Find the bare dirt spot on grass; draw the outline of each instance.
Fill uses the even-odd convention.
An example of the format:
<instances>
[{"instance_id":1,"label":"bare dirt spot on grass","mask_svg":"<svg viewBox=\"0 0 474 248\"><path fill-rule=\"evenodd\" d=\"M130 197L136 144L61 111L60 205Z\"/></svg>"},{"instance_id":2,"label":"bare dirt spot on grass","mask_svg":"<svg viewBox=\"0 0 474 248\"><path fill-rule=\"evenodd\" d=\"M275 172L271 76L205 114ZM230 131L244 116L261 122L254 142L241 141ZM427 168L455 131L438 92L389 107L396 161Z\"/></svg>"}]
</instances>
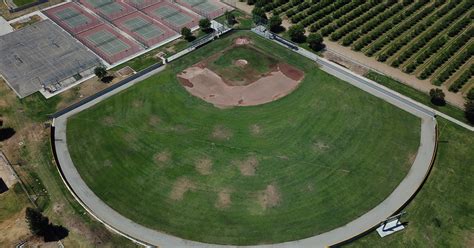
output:
<instances>
[{"instance_id":1,"label":"bare dirt spot on grass","mask_svg":"<svg viewBox=\"0 0 474 248\"><path fill-rule=\"evenodd\" d=\"M161 122L161 120L158 116L154 115L152 115L151 117L150 115L149 122L148 121L149 125L153 126L154 127L158 126Z\"/></svg>"},{"instance_id":2,"label":"bare dirt spot on grass","mask_svg":"<svg viewBox=\"0 0 474 248\"><path fill-rule=\"evenodd\" d=\"M209 158L201 158L196 161L195 164L196 171L200 173L202 175L210 175L212 172L213 161Z\"/></svg>"},{"instance_id":3,"label":"bare dirt spot on grass","mask_svg":"<svg viewBox=\"0 0 474 248\"><path fill-rule=\"evenodd\" d=\"M253 156L251 156L246 159L242 161L234 161L233 164L235 164L238 168L243 176L254 176L256 172L259 162L257 158Z\"/></svg>"},{"instance_id":4,"label":"bare dirt spot on grass","mask_svg":"<svg viewBox=\"0 0 474 248\"><path fill-rule=\"evenodd\" d=\"M115 123L115 119L113 117L109 116L105 116L102 120L102 123L107 126L113 126Z\"/></svg>"},{"instance_id":5,"label":"bare dirt spot on grass","mask_svg":"<svg viewBox=\"0 0 474 248\"><path fill-rule=\"evenodd\" d=\"M248 63L248 61L244 59L239 59L235 61L234 64L239 67L245 67Z\"/></svg>"},{"instance_id":6,"label":"bare dirt spot on grass","mask_svg":"<svg viewBox=\"0 0 474 248\"><path fill-rule=\"evenodd\" d=\"M55 203L53 206L53 212L57 214L61 214L63 212L64 208L64 203Z\"/></svg>"},{"instance_id":7,"label":"bare dirt spot on grass","mask_svg":"<svg viewBox=\"0 0 474 248\"><path fill-rule=\"evenodd\" d=\"M135 108L141 108L143 105L143 101L141 100L133 100L132 102L132 106Z\"/></svg>"},{"instance_id":8,"label":"bare dirt spot on grass","mask_svg":"<svg viewBox=\"0 0 474 248\"><path fill-rule=\"evenodd\" d=\"M233 135L233 131L225 127L221 126L215 126L212 133L212 137L219 140L229 140Z\"/></svg>"},{"instance_id":9,"label":"bare dirt spot on grass","mask_svg":"<svg viewBox=\"0 0 474 248\"><path fill-rule=\"evenodd\" d=\"M231 190L227 189L221 189L218 193L218 198L215 204L215 207L219 209L223 209L228 208L231 204Z\"/></svg>"},{"instance_id":10,"label":"bare dirt spot on grass","mask_svg":"<svg viewBox=\"0 0 474 248\"><path fill-rule=\"evenodd\" d=\"M250 127L250 131L252 135L257 135L261 134L262 130L261 126L257 124L252 124Z\"/></svg>"},{"instance_id":11,"label":"bare dirt spot on grass","mask_svg":"<svg viewBox=\"0 0 474 248\"><path fill-rule=\"evenodd\" d=\"M234 43L237 45L245 45L250 44L250 39L246 37L238 37L240 38L236 38Z\"/></svg>"},{"instance_id":12,"label":"bare dirt spot on grass","mask_svg":"<svg viewBox=\"0 0 474 248\"><path fill-rule=\"evenodd\" d=\"M317 142L313 142L312 148L314 152L326 151L327 150L330 148L327 144L321 141L315 141Z\"/></svg>"},{"instance_id":13,"label":"bare dirt spot on grass","mask_svg":"<svg viewBox=\"0 0 474 248\"><path fill-rule=\"evenodd\" d=\"M3 235L0 235L0 243L5 245L5 247L14 247L18 244L19 240L25 239L31 235L28 226L27 222L25 220L25 211L24 209L13 216L0 222L0 233Z\"/></svg>"},{"instance_id":14,"label":"bare dirt spot on grass","mask_svg":"<svg viewBox=\"0 0 474 248\"><path fill-rule=\"evenodd\" d=\"M154 159L155 163L162 167L168 163L170 162L171 158L171 153L169 151L165 150L160 152L159 152L154 155Z\"/></svg>"},{"instance_id":15,"label":"bare dirt spot on grass","mask_svg":"<svg viewBox=\"0 0 474 248\"><path fill-rule=\"evenodd\" d=\"M267 185L266 189L258 193L258 201L261 207L264 209L272 208L278 206L281 200L280 192L278 191L277 186L273 183L274 184Z\"/></svg>"},{"instance_id":16,"label":"bare dirt spot on grass","mask_svg":"<svg viewBox=\"0 0 474 248\"><path fill-rule=\"evenodd\" d=\"M196 188L195 184L189 179L185 177L179 177L175 182L171 191L170 196L171 200L179 201L183 199L186 192L195 190Z\"/></svg>"},{"instance_id":17,"label":"bare dirt spot on grass","mask_svg":"<svg viewBox=\"0 0 474 248\"><path fill-rule=\"evenodd\" d=\"M111 167L112 165L112 164L111 160L107 159L105 160L103 165L105 166L103 167Z\"/></svg>"}]
</instances>

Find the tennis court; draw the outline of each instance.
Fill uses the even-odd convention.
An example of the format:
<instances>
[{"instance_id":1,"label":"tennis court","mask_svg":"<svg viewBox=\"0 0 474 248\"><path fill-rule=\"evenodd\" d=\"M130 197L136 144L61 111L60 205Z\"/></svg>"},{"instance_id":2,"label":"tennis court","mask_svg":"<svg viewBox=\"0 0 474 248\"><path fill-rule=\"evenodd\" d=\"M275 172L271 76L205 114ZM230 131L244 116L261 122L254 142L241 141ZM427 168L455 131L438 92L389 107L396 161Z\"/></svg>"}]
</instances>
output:
<instances>
[{"instance_id":1,"label":"tennis court","mask_svg":"<svg viewBox=\"0 0 474 248\"><path fill-rule=\"evenodd\" d=\"M130 6L124 3L110 0L80 0L81 4L82 4L90 9L107 20L112 21L119 18L137 11Z\"/></svg>"},{"instance_id":2,"label":"tennis court","mask_svg":"<svg viewBox=\"0 0 474 248\"><path fill-rule=\"evenodd\" d=\"M165 26L165 25L158 23L147 16L139 12L137 12L132 14L116 20L114 22L115 25L132 36L134 38L142 43L146 46L150 47L172 36L178 34Z\"/></svg>"},{"instance_id":3,"label":"tennis court","mask_svg":"<svg viewBox=\"0 0 474 248\"><path fill-rule=\"evenodd\" d=\"M231 11L231 8L219 2L211 0L177 0L176 2L180 4L209 19L213 19L224 14L227 10Z\"/></svg>"},{"instance_id":4,"label":"tennis court","mask_svg":"<svg viewBox=\"0 0 474 248\"><path fill-rule=\"evenodd\" d=\"M73 34L76 34L99 25L102 23L99 19L93 16L86 12L77 5L73 3L67 3L57 7L49 9L44 12L48 17L57 23L57 24Z\"/></svg>"},{"instance_id":5,"label":"tennis court","mask_svg":"<svg viewBox=\"0 0 474 248\"><path fill-rule=\"evenodd\" d=\"M153 18L164 23L170 27L175 31L180 32L183 27L193 28L198 25L199 17L183 10L179 6L166 2L161 2L144 9L144 12Z\"/></svg>"},{"instance_id":6,"label":"tennis court","mask_svg":"<svg viewBox=\"0 0 474 248\"><path fill-rule=\"evenodd\" d=\"M157 3L161 1L159 0L125 0L124 2L131 6L136 7L134 8L140 9L140 10Z\"/></svg>"},{"instance_id":7,"label":"tennis court","mask_svg":"<svg viewBox=\"0 0 474 248\"><path fill-rule=\"evenodd\" d=\"M104 24L95 28L79 34L79 38L83 43L109 63L112 64L136 53L140 50L140 47L132 41L126 38L115 31L109 26Z\"/></svg>"}]
</instances>

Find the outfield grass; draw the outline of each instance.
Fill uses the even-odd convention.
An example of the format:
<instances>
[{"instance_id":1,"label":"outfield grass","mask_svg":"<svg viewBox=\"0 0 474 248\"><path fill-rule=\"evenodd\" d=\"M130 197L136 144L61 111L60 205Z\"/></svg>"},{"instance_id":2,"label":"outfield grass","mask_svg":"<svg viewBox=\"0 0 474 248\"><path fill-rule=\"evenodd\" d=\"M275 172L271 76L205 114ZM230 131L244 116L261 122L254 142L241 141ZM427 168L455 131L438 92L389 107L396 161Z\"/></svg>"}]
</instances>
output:
<instances>
[{"instance_id":1,"label":"outfield grass","mask_svg":"<svg viewBox=\"0 0 474 248\"><path fill-rule=\"evenodd\" d=\"M474 181L474 154L471 150L474 146L474 138L473 133L443 119L438 119L439 129L439 137L438 154L432 170L425 184L411 204L405 209L408 213L402 220L408 222L407 229L382 239L374 232L363 238L347 246L350 247L473 247L474 207L474 192L472 188Z\"/></svg>"},{"instance_id":2,"label":"outfield grass","mask_svg":"<svg viewBox=\"0 0 474 248\"><path fill-rule=\"evenodd\" d=\"M321 233L342 225L371 209L389 195L407 173L418 147L420 123L419 119L395 107L321 71L312 62L281 47L247 32L239 32L213 42L169 65L165 71L146 80L141 83L78 114L69 120L67 132L69 151L81 176L100 198L120 213L143 225L188 239L214 243L237 244L273 243L299 239ZM191 65L230 46L233 38L244 34L251 36L256 47L278 59L298 67L307 73L300 87L291 94L277 101L260 106L219 109L188 94L177 81L176 74ZM208 175L200 175L194 164L201 159L207 159L213 163ZM258 161L254 176L244 176L239 169L254 162ZM230 195L228 205L224 207L218 203L219 194ZM176 192L188 188L180 200L175 200ZM267 203L279 199L273 207L264 207L265 199ZM270 184L274 192L261 197Z\"/></svg>"}]
</instances>

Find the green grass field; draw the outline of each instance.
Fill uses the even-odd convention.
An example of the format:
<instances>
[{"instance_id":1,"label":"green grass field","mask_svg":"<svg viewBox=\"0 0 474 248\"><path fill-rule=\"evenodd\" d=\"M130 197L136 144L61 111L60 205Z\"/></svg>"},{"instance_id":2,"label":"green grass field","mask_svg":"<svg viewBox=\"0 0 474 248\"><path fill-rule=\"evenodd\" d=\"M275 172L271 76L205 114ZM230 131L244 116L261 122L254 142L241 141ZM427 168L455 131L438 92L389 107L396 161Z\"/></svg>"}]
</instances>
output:
<instances>
[{"instance_id":1,"label":"green grass field","mask_svg":"<svg viewBox=\"0 0 474 248\"><path fill-rule=\"evenodd\" d=\"M13 1L18 7L28 4L35 2L37 0L13 0Z\"/></svg>"},{"instance_id":2,"label":"green grass field","mask_svg":"<svg viewBox=\"0 0 474 248\"><path fill-rule=\"evenodd\" d=\"M474 145L474 137L473 133L443 119L438 118L439 135L438 154L431 172L423 188L405 210L407 214L402 220L408 222L407 229L382 239L375 231L346 247L449 247L473 247L474 207L474 194L472 187L474 180L474 154L471 149Z\"/></svg>"},{"instance_id":3,"label":"green grass field","mask_svg":"<svg viewBox=\"0 0 474 248\"><path fill-rule=\"evenodd\" d=\"M310 61L248 32L239 32L215 41L168 65L166 70L119 94L71 118L68 123L68 143L72 158L82 177L101 199L122 214L143 225L184 238L212 243L245 244L274 243L305 238L340 226L359 216L375 206L388 196L406 174L416 153L419 142L419 119L395 107L321 71ZM230 46L234 38L244 34L250 36L257 48L304 71L306 76L298 89L280 100L260 106L219 109L190 95L177 81L176 74L191 65Z\"/></svg>"}]
</instances>

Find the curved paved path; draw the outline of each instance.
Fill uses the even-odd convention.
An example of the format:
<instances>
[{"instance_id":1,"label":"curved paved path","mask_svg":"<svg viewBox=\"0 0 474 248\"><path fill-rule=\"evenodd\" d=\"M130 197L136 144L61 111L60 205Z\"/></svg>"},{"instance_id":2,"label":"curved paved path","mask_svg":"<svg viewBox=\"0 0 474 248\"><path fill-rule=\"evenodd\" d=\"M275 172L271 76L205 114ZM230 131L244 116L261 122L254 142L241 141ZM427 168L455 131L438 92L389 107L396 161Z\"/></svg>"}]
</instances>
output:
<instances>
[{"instance_id":1,"label":"curved paved path","mask_svg":"<svg viewBox=\"0 0 474 248\"><path fill-rule=\"evenodd\" d=\"M325 247L343 242L361 234L371 229L403 207L416 193L423 183L430 170L436 147L436 121L433 113L429 108L369 80L359 76L338 65L315 56L314 54L304 54L304 50L299 50L298 52L307 57L313 57L320 64L322 69L335 76L340 78L361 89L417 116L421 119L420 144L416 158L408 174L391 194L380 204L358 218L345 225L325 233L301 240L269 245L259 245L254 247L264 248L269 247L279 248L284 247ZM105 99L125 89L162 70L165 67L161 67L92 101L55 118L53 122L55 139L54 144L57 156L57 161L64 181L73 195L90 214L113 230L140 244L163 247L234 247L236 246L215 245L185 240L142 226L123 216L111 208L95 195L82 179L75 167L68 151L66 135L67 119L76 113L88 108Z\"/></svg>"}]
</instances>

